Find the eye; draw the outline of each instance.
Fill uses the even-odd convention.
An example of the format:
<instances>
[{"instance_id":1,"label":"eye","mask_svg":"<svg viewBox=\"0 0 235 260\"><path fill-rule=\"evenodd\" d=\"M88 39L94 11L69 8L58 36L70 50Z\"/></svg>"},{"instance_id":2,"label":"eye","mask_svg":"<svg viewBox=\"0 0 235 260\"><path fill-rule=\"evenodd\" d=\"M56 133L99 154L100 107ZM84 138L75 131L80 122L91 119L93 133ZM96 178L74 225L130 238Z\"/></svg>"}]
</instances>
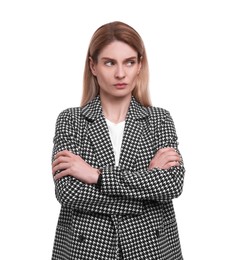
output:
<instances>
[{"instance_id":1,"label":"eye","mask_svg":"<svg viewBox=\"0 0 235 260\"><path fill-rule=\"evenodd\" d=\"M126 63L127 66L130 67L134 65L135 63L136 65L136 61L134 60L128 60Z\"/></svg>"},{"instance_id":2,"label":"eye","mask_svg":"<svg viewBox=\"0 0 235 260\"><path fill-rule=\"evenodd\" d=\"M115 64L114 61L110 60L108 60L104 62L105 65L110 67L114 65Z\"/></svg>"}]
</instances>

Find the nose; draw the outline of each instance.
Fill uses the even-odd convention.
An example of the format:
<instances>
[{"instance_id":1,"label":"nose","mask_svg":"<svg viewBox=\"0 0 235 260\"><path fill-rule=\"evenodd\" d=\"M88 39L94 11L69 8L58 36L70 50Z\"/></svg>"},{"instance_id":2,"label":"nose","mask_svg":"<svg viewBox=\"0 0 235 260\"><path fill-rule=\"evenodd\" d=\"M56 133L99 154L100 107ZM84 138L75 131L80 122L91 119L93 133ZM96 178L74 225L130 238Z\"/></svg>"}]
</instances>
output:
<instances>
[{"instance_id":1,"label":"nose","mask_svg":"<svg viewBox=\"0 0 235 260\"><path fill-rule=\"evenodd\" d=\"M115 73L115 77L121 79L125 78L126 74L125 70L122 65L117 65Z\"/></svg>"}]
</instances>

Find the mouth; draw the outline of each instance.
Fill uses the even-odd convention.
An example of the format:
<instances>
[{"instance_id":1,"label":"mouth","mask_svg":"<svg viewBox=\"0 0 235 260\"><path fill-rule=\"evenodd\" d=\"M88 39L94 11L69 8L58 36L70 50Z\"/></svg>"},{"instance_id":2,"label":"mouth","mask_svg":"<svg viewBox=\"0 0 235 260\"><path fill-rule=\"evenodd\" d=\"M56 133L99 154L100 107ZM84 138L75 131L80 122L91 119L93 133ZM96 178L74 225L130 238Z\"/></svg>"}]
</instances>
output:
<instances>
[{"instance_id":1,"label":"mouth","mask_svg":"<svg viewBox=\"0 0 235 260\"><path fill-rule=\"evenodd\" d=\"M115 86L115 87L119 89L122 89L126 87L128 85L125 83L118 83L113 85Z\"/></svg>"}]
</instances>

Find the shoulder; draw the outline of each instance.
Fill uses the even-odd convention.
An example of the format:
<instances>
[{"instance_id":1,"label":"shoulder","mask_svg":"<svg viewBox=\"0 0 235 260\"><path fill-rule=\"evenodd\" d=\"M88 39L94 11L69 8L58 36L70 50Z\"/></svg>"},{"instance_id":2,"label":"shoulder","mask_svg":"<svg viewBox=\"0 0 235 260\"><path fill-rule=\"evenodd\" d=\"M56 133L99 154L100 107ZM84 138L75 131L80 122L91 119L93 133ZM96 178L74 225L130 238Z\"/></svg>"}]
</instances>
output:
<instances>
[{"instance_id":1,"label":"shoulder","mask_svg":"<svg viewBox=\"0 0 235 260\"><path fill-rule=\"evenodd\" d=\"M67 108L63 110L59 113L59 116L76 116L81 114L81 107L69 107L71 108Z\"/></svg>"},{"instance_id":2,"label":"shoulder","mask_svg":"<svg viewBox=\"0 0 235 260\"><path fill-rule=\"evenodd\" d=\"M154 118L158 118L163 119L169 116L170 114L170 112L166 109L160 107L150 106L148 107L146 107L148 111L150 117Z\"/></svg>"},{"instance_id":3,"label":"shoulder","mask_svg":"<svg viewBox=\"0 0 235 260\"><path fill-rule=\"evenodd\" d=\"M151 107L147 107L149 114L149 120L150 124L154 126L155 129L156 127L160 129L165 128L175 128L173 119L169 111L169 110L159 107L149 106Z\"/></svg>"},{"instance_id":4,"label":"shoulder","mask_svg":"<svg viewBox=\"0 0 235 260\"><path fill-rule=\"evenodd\" d=\"M80 121L81 119L81 107L70 107L65 109L60 112L57 118L57 123L62 122L70 122L75 121L73 122Z\"/></svg>"},{"instance_id":5,"label":"shoulder","mask_svg":"<svg viewBox=\"0 0 235 260\"><path fill-rule=\"evenodd\" d=\"M65 109L59 114L59 118L67 119L68 118L72 119L76 121L86 120L91 121L95 120L96 118L102 114L102 111L101 104L99 96L96 97L85 105L86 106L76 107L72 107Z\"/></svg>"}]
</instances>

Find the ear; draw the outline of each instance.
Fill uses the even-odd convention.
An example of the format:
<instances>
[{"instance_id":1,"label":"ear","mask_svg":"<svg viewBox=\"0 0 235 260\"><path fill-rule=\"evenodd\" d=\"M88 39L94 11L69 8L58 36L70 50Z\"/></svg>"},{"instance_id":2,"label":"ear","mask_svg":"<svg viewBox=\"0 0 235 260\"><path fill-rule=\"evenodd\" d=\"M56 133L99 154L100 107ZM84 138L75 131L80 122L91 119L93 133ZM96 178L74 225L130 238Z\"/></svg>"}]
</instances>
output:
<instances>
[{"instance_id":1,"label":"ear","mask_svg":"<svg viewBox=\"0 0 235 260\"><path fill-rule=\"evenodd\" d=\"M89 58L89 64L91 71L94 76L97 76L95 64L92 58L90 56Z\"/></svg>"},{"instance_id":2,"label":"ear","mask_svg":"<svg viewBox=\"0 0 235 260\"><path fill-rule=\"evenodd\" d=\"M142 65L142 56L138 65L139 66L138 71L137 75L138 74L139 75Z\"/></svg>"}]
</instances>

